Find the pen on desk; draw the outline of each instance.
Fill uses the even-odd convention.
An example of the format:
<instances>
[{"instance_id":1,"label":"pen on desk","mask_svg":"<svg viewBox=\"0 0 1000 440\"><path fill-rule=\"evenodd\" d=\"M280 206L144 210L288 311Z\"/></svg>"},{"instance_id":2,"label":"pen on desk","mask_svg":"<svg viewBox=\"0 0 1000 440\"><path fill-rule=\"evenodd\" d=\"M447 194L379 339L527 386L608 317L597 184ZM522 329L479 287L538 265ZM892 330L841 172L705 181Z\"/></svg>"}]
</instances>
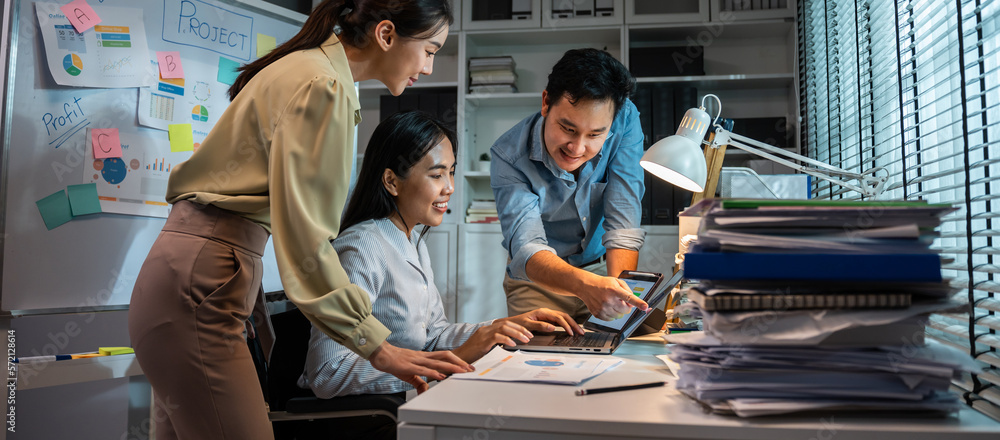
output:
<instances>
[{"instance_id":1,"label":"pen on desk","mask_svg":"<svg viewBox=\"0 0 1000 440\"><path fill-rule=\"evenodd\" d=\"M23 363L46 362L72 359L71 355L50 355L44 356L19 357L14 359L13 363Z\"/></svg>"},{"instance_id":2,"label":"pen on desk","mask_svg":"<svg viewBox=\"0 0 1000 440\"><path fill-rule=\"evenodd\" d=\"M600 388L584 389L576 390L575 395L580 396L611 392L658 387L663 386L667 383L662 381L656 382L632 385Z\"/></svg>"}]
</instances>

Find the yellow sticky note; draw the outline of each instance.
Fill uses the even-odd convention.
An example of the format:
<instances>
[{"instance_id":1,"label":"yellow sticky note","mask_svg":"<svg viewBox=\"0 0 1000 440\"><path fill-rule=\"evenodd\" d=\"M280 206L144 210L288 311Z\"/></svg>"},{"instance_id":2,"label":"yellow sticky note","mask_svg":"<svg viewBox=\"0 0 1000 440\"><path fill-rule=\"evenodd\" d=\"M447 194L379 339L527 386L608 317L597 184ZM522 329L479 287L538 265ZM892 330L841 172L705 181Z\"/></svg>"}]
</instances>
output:
<instances>
[{"instance_id":1,"label":"yellow sticky note","mask_svg":"<svg viewBox=\"0 0 1000 440\"><path fill-rule=\"evenodd\" d=\"M191 124L170 124L168 127L168 132L171 149L172 152L178 152L193 151L194 147L193 142L193 134Z\"/></svg>"},{"instance_id":2,"label":"yellow sticky note","mask_svg":"<svg viewBox=\"0 0 1000 440\"><path fill-rule=\"evenodd\" d=\"M275 37L270 36L263 34L257 33L257 43L256 54L258 58L262 57L268 53L276 47L276 41Z\"/></svg>"},{"instance_id":3,"label":"yellow sticky note","mask_svg":"<svg viewBox=\"0 0 1000 440\"><path fill-rule=\"evenodd\" d=\"M78 359L91 358L96 357L107 356L107 354L103 354L98 352L99 353L87 353L75 354L71 355L72 359Z\"/></svg>"},{"instance_id":4,"label":"yellow sticky note","mask_svg":"<svg viewBox=\"0 0 1000 440\"><path fill-rule=\"evenodd\" d=\"M100 347L98 352L102 355L113 355L130 354L134 353L133 348L129 347Z\"/></svg>"}]
</instances>

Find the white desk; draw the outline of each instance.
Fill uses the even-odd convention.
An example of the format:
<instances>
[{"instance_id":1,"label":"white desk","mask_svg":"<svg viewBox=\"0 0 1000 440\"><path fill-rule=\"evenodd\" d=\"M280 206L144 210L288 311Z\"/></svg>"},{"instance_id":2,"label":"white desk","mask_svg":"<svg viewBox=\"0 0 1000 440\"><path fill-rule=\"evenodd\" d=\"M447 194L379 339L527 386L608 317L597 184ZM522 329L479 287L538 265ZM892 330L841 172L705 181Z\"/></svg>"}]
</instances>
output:
<instances>
[{"instance_id":1,"label":"white desk","mask_svg":"<svg viewBox=\"0 0 1000 440\"><path fill-rule=\"evenodd\" d=\"M595 439L599 438L744 439L766 440L783 439L808 440L848 439L853 440L985 439L996 440L1000 437L1000 423L971 409L963 409L956 417L933 419L919 418L849 417L839 414L751 419L705 414L697 403L678 393L673 387L675 381L663 363L651 355L666 353L662 343L628 341L615 355L627 359L625 364L586 383L586 387L612 386L666 380L670 382L667 387L626 391L579 397L574 395L576 387L568 386L455 380L446 380L399 408L399 440L462 439Z\"/></svg>"},{"instance_id":2,"label":"white desk","mask_svg":"<svg viewBox=\"0 0 1000 440\"><path fill-rule=\"evenodd\" d=\"M110 379L138 376L143 374L134 354L124 354L126 355L105 356L81 359L21 364L19 368L17 380L17 390L22 390Z\"/></svg>"}]
</instances>

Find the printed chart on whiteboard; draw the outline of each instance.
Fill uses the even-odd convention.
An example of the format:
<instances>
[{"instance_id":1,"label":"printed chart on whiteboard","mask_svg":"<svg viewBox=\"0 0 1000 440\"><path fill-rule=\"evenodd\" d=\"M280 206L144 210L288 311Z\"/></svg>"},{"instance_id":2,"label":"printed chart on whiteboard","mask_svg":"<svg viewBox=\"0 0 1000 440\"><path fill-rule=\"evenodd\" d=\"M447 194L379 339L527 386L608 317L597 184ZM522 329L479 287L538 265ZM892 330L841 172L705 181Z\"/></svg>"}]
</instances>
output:
<instances>
[{"instance_id":1,"label":"printed chart on whiteboard","mask_svg":"<svg viewBox=\"0 0 1000 440\"><path fill-rule=\"evenodd\" d=\"M102 211L116 213L157 217L166 217L169 213L169 205L164 201L169 174L174 165L190 158L191 152L171 152L169 141L160 136L148 136L139 133L120 131L119 136L122 152L121 157L111 157L100 159L94 157L93 148L87 148L85 162L88 166L84 174L83 183L96 183ZM87 140L92 138L92 129L87 128Z\"/></svg>"},{"instance_id":2,"label":"printed chart on whiteboard","mask_svg":"<svg viewBox=\"0 0 1000 440\"><path fill-rule=\"evenodd\" d=\"M167 130L170 124L191 123L196 142L200 142L207 134L228 105L227 88L213 77L190 73L184 78L169 79L159 78L155 86L139 88L138 119L141 125L161 130ZM192 66L190 72L212 71L211 66L203 66L198 62L187 60L184 65ZM154 60L153 65L157 66Z\"/></svg>"},{"instance_id":3,"label":"printed chart on whiteboard","mask_svg":"<svg viewBox=\"0 0 1000 440\"><path fill-rule=\"evenodd\" d=\"M44 41L46 61L53 78L58 84L81 87L115 88L144 87L153 83L156 74L148 62L149 56L142 10L133 8L101 7L101 23L79 34L60 9L61 4L36 2L35 6L40 30Z\"/></svg>"}]
</instances>

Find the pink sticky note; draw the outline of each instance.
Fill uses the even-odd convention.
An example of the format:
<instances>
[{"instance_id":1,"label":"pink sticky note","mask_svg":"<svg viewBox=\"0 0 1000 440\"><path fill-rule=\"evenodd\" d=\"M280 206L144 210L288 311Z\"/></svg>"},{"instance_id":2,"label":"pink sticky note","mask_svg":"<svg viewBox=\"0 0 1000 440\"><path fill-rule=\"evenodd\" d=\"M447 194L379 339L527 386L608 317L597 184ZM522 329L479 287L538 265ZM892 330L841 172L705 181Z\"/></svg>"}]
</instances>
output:
<instances>
[{"instance_id":1,"label":"pink sticky note","mask_svg":"<svg viewBox=\"0 0 1000 440\"><path fill-rule=\"evenodd\" d=\"M159 67L160 76L165 79L180 78L184 77L183 69L180 56L178 51L158 51L157 56Z\"/></svg>"},{"instance_id":2,"label":"pink sticky note","mask_svg":"<svg viewBox=\"0 0 1000 440\"><path fill-rule=\"evenodd\" d=\"M122 152L119 135L119 130L116 128L104 128L100 129L91 129L93 150L95 159L114 158L121 158Z\"/></svg>"},{"instance_id":3,"label":"pink sticky note","mask_svg":"<svg viewBox=\"0 0 1000 440\"><path fill-rule=\"evenodd\" d=\"M94 26L102 21L98 15L88 3L84 0L75 0L70 3L60 7L72 25L76 28L77 32L82 33Z\"/></svg>"}]
</instances>

